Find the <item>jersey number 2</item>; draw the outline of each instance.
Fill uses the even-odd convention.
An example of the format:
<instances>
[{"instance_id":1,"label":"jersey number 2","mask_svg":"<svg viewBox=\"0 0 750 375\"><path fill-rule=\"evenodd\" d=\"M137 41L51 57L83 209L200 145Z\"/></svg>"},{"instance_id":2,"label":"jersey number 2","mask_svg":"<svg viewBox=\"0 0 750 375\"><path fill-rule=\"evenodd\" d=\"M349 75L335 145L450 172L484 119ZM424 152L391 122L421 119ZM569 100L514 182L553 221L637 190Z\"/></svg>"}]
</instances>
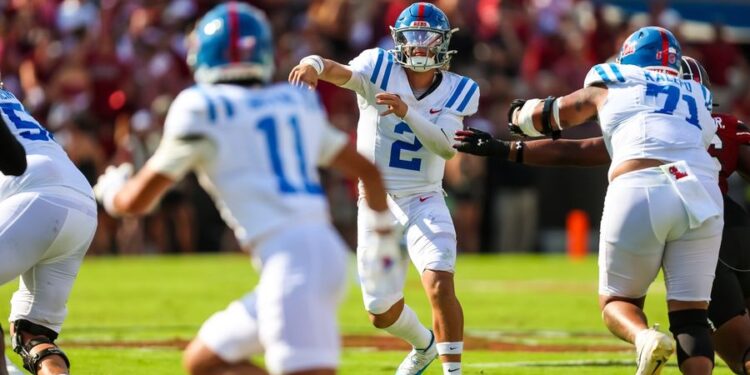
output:
<instances>
[{"instance_id":1,"label":"jersey number 2","mask_svg":"<svg viewBox=\"0 0 750 375\"><path fill-rule=\"evenodd\" d=\"M49 141L52 135L40 125L38 123L21 119L16 112L25 112L24 108L18 103L10 103L0 103L0 110L6 115L16 128L20 130L27 129L27 131L23 131L19 133L21 137L31 140L36 140Z\"/></svg>"},{"instance_id":2,"label":"jersey number 2","mask_svg":"<svg viewBox=\"0 0 750 375\"><path fill-rule=\"evenodd\" d=\"M279 145L276 120L272 117L266 117L261 119L256 127L263 132L267 141L270 159L274 173L278 182L279 190L285 194L305 193L312 194L322 194L322 188L318 183L310 179L306 163L303 141L299 125L298 120L295 116L290 116L289 120L289 124L292 130L294 138L294 147L297 160L298 170L302 178L303 186L295 186L291 184L284 171L284 166L279 149Z\"/></svg>"},{"instance_id":3,"label":"jersey number 2","mask_svg":"<svg viewBox=\"0 0 750 375\"><path fill-rule=\"evenodd\" d=\"M667 95L663 108L654 112L672 115L677 106L680 97L681 91L677 86L663 85L665 86L648 83L646 91L646 96L652 96L656 98L658 95L663 93ZM682 95L682 100L686 102L689 112L689 116L684 120L700 129L702 129L698 119L696 99L689 95Z\"/></svg>"},{"instance_id":4,"label":"jersey number 2","mask_svg":"<svg viewBox=\"0 0 750 375\"><path fill-rule=\"evenodd\" d=\"M415 136L414 143L398 140L393 143L390 154L389 166L391 167L416 171L420 171L422 158L413 158L410 160L405 160L401 159L401 150L411 151L413 152L421 149L422 145ZM414 133L405 122L400 122L395 127L394 131L399 134L408 133Z\"/></svg>"}]
</instances>

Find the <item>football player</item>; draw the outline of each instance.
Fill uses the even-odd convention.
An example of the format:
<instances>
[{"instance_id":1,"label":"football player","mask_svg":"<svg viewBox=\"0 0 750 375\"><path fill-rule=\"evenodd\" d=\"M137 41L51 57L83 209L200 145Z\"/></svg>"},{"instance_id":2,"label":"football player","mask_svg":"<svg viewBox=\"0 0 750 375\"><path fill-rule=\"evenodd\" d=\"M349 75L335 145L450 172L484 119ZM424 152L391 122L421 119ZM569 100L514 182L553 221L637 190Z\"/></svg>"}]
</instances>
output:
<instances>
[{"instance_id":1,"label":"football player","mask_svg":"<svg viewBox=\"0 0 750 375\"><path fill-rule=\"evenodd\" d=\"M229 2L215 7L202 17L192 35L188 60L198 84L182 91L171 105L165 121L164 137L156 152L136 175L129 179L130 167L126 164L110 168L98 181L94 191L107 211L115 215L137 215L147 213L171 186L191 170L195 171L201 185L212 197L224 220L233 230L239 242L260 269L260 280L255 290L209 318L185 351L184 366L189 374L259 374L265 371L249 361L252 355L264 352L266 369L273 374L323 375L335 373L338 364L340 344L335 314L345 285L346 253L344 244L329 221L328 206L318 175L317 166L334 168L363 181L367 192L368 221L377 231L378 251L391 249L390 257L398 256L397 240L391 233L384 188L377 167L358 154L346 135L331 126L315 94L288 84L269 85L274 67L273 43L269 22L261 11L247 4ZM389 259L370 258L368 271L377 270L378 265L388 263Z\"/></svg>"},{"instance_id":2,"label":"football player","mask_svg":"<svg viewBox=\"0 0 750 375\"><path fill-rule=\"evenodd\" d=\"M708 315L715 329L713 336L716 351L736 374L744 374L750 371L750 320L748 316L746 299L750 294L750 280L746 279L750 268L749 260L745 255L744 241L749 231L750 219L744 209L727 195L728 187L727 178L737 169L745 176L750 174L750 139L750 130L735 117L729 114L712 113L714 120L717 124L717 132L708 151L721 163L719 183L724 199L724 224L721 246L708 311ZM460 143L455 147L460 151L483 156L496 156L524 164L540 166L589 166L609 164L610 158L602 137L582 140L543 140L508 142L494 139L487 133L474 129L458 132L456 139ZM710 82L704 67L691 57L683 56L681 67L683 79L693 80L710 88Z\"/></svg>"},{"instance_id":3,"label":"football player","mask_svg":"<svg viewBox=\"0 0 750 375\"><path fill-rule=\"evenodd\" d=\"M456 30L451 28L446 15L433 4L418 2L402 11L391 30L395 45L393 51L375 48L364 51L346 65L315 55L305 57L290 73L288 81L314 88L320 79L357 92L360 114L357 132L357 149L381 169L388 193L388 200L393 219L402 228L409 256L421 275L421 280L432 308L434 334L422 325L413 310L404 303L403 288L406 272L404 267L397 280L377 280L383 286L377 290L363 289L364 304L374 326L409 342L414 347L398 368L397 375L419 375L437 355L441 356L444 374L461 374L461 355L463 351L463 311L454 291L454 277L456 257L456 234L442 188L445 161L454 155L453 134L462 128L463 118L476 112L480 94L477 83L469 78L448 71L451 55L456 52L448 49L451 36ZM364 256L374 245L374 228L362 220L364 211L360 210L358 226L358 255L360 271Z\"/></svg>"},{"instance_id":4,"label":"football player","mask_svg":"<svg viewBox=\"0 0 750 375\"><path fill-rule=\"evenodd\" d=\"M719 171L718 164L706 151L715 135L717 126L711 117L712 98L706 87L692 80L683 80L680 75L681 53L678 41L667 29L647 26L636 31L624 42L616 64L598 64L589 71L582 89L564 97L513 101L509 114L511 129L527 136L558 135L560 130L580 124L598 116L606 148L612 161L608 175L610 182L602 215L599 256L599 300L605 324L617 337L636 345L638 374L658 374L675 348L673 341L664 333L648 328L643 306L647 290L661 268L665 273L670 329L676 340L678 364L683 373L710 374L713 367L713 347L707 311L721 241L723 205L717 178ZM590 140L585 147L593 147Z\"/></svg>"},{"instance_id":5,"label":"football player","mask_svg":"<svg viewBox=\"0 0 750 375\"><path fill-rule=\"evenodd\" d=\"M15 96L0 86L0 198L0 286L20 276L19 288L11 299L10 328L12 349L22 357L24 367L33 374L69 374L70 360L55 343L67 312L66 303L84 256L92 240L97 225L96 206L91 187L54 138L25 109ZM1 355L0 360L0 375L15 368ZM0 329L0 352L4 352L4 342Z\"/></svg>"}]
</instances>

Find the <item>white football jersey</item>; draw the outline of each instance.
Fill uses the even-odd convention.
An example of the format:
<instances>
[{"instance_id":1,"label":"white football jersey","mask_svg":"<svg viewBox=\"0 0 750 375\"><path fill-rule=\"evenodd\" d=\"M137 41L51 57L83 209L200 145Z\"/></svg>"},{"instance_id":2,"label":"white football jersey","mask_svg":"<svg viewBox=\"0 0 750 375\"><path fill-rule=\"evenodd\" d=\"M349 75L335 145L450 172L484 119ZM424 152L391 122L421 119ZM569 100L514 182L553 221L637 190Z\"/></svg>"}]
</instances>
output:
<instances>
[{"instance_id":1,"label":"white football jersey","mask_svg":"<svg viewBox=\"0 0 750 375\"><path fill-rule=\"evenodd\" d=\"M92 198L93 194L92 188L85 178L73 163L60 145L54 140L53 136L28 113L18 99L10 92L0 89L0 114L11 132L25 149L27 162L27 169L22 176L6 176L0 173L0 200L19 192L34 191L51 187L64 187L72 189Z\"/></svg>"},{"instance_id":2,"label":"white football jersey","mask_svg":"<svg viewBox=\"0 0 750 375\"><path fill-rule=\"evenodd\" d=\"M692 80L686 80L662 73L646 70L636 66L610 63L596 65L589 71L585 80L584 87L596 84L605 84L608 89L608 98L598 114L604 140L612 160L609 173L623 161L640 158L656 159L668 162L685 160L696 174L709 178L717 178L721 166L706 152L716 132L716 125L711 116L712 96L706 87Z\"/></svg>"},{"instance_id":3,"label":"white football jersey","mask_svg":"<svg viewBox=\"0 0 750 375\"><path fill-rule=\"evenodd\" d=\"M165 122L164 137L188 139L198 136L210 139L215 145L216 155L193 166L203 188L211 195L224 220L234 231L241 244L245 245L259 236L302 220L328 220L328 208L317 170L317 166L325 166L348 143L348 137L330 125L315 93L285 83L263 88L250 88L229 84L197 85L183 90L171 105Z\"/></svg>"},{"instance_id":4,"label":"white football jersey","mask_svg":"<svg viewBox=\"0 0 750 375\"><path fill-rule=\"evenodd\" d=\"M359 152L372 160L379 167L388 192L402 194L416 193L441 190L445 163L444 159L425 148L408 125L400 118L393 114L380 116L388 107L375 104L375 95L382 92L396 93L409 107L409 111L415 110L433 123L441 116L457 116L459 119L476 113L480 96L477 83L467 77L446 71L442 71L442 80L435 90L420 100L415 97L410 86L403 66L394 61L392 54L380 48L374 48L363 52L348 64L353 73L352 77L343 87L356 91L360 113L357 134L357 147ZM459 128L446 131L446 137L452 142L454 134Z\"/></svg>"}]
</instances>

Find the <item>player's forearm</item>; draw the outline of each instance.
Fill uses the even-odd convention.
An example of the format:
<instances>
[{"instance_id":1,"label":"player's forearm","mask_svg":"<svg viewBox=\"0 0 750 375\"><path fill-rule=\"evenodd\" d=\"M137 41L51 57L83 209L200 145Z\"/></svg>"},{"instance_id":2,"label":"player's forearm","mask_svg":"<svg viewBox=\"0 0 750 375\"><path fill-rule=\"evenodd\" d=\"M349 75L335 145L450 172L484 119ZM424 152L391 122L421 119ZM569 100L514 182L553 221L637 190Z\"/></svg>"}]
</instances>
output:
<instances>
[{"instance_id":1,"label":"player's forearm","mask_svg":"<svg viewBox=\"0 0 750 375\"><path fill-rule=\"evenodd\" d=\"M598 107L607 99L607 88L599 86L589 86L570 94L559 98L537 99L530 99L525 101L522 106L515 107L511 105L512 114L510 119L512 124L519 127L521 132L528 136L554 135L557 131L572 127L596 119L598 112Z\"/></svg>"},{"instance_id":2,"label":"player's forearm","mask_svg":"<svg viewBox=\"0 0 750 375\"><path fill-rule=\"evenodd\" d=\"M353 73L347 66L339 63L335 61L328 59L322 59L324 66L323 71L320 73L319 78L320 79L338 86L341 86L348 82L351 78Z\"/></svg>"},{"instance_id":3,"label":"player's forearm","mask_svg":"<svg viewBox=\"0 0 750 375\"><path fill-rule=\"evenodd\" d=\"M548 139L529 141L524 143L523 148L523 164L535 166L597 166L609 164L610 159L602 138L598 138L579 140L559 140L555 141ZM509 159L513 160L517 160L517 146L514 144L511 149Z\"/></svg>"},{"instance_id":4,"label":"player's forearm","mask_svg":"<svg viewBox=\"0 0 750 375\"><path fill-rule=\"evenodd\" d=\"M451 140L454 132L462 126L460 120L444 116L440 117L437 124L430 121L416 111L409 108L403 119L409 126L421 143L430 151L438 155L447 160L453 157L456 151L453 147L453 143Z\"/></svg>"},{"instance_id":5,"label":"player's forearm","mask_svg":"<svg viewBox=\"0 0 750 375\"><path fill-rule=\"evenodd\" d=\"M162 197L175 182L168 177L150 169L146 166L122 187L115 195L113 201L113 207L118 214L125 215L133 215L138 216L147 214L152 211Z\"/></svg>"}]
</instances>

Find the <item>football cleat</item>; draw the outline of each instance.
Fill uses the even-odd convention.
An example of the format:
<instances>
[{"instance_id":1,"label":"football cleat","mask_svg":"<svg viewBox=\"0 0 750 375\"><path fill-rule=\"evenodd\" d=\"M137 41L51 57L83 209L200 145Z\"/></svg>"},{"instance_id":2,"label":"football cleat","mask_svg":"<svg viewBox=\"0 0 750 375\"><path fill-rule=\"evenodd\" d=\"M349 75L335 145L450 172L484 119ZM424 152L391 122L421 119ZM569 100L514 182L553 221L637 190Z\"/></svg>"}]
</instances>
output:
<instances>
[{"instance_id":1,"label":"football cleat","mask_svg":"<svg viewBox=\"0 0 750 375\"><path fill-rule=\"evenodd\" d=\"M640 339L636 341L637 367L636 375L659 375L670 357L674 351L675 347L672 338L658 330L658 324L649 329L645 332L639 333Z\"/></svg>"},{"instance_id":2,"label":"football cleat","mask_svg":"<svg viewBox=\"0 0 750 375\"><path fill-rule=\"evenodd\" d=\"M396 372L396 375L421 375L429 365L438 355L434 333L431 332L432 336L430 342L426 348L422 349L413 348L412 350L401 363Z\"/></svg>"}]
</instances>

